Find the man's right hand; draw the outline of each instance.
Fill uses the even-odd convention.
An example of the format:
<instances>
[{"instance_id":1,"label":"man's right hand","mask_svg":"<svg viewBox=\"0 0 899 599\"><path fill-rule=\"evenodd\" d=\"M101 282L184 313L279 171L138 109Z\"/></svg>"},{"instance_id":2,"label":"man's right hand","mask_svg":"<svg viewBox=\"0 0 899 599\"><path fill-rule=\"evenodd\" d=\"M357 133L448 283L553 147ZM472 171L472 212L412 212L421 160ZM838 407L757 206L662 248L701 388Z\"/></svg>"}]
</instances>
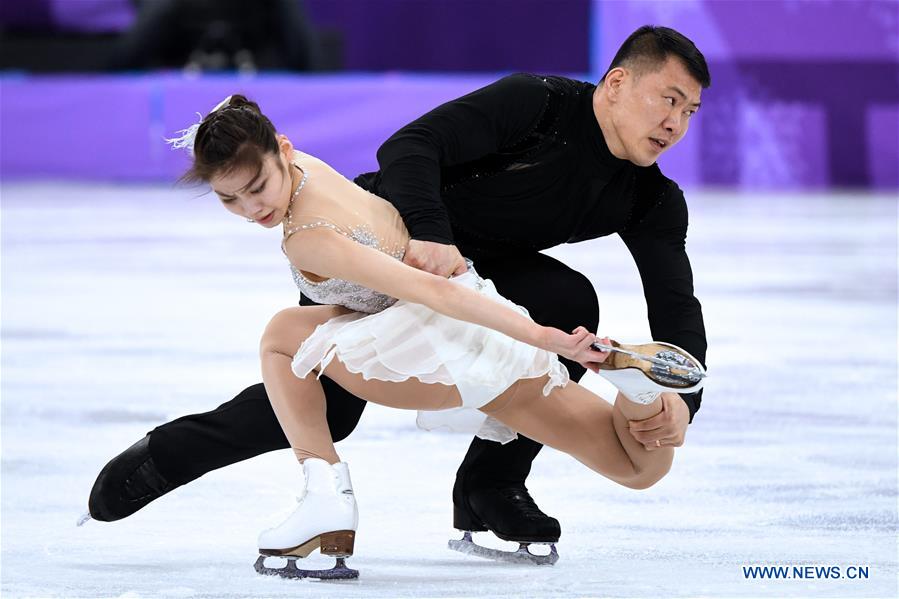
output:
<instances>
[{"instance_id":1,"label":"man's right hand","mask_svg":"<svg viewBox=\"0 0 899 599\"><path fill-rule=\"evenodd\" d=\"M410 240L407 246L403 262L408 265L421 270L444 277L448 277L462 274L467 271L467 265L464 258L455 246L441 243L418 240Z\"/></svg>"}]
</instances>

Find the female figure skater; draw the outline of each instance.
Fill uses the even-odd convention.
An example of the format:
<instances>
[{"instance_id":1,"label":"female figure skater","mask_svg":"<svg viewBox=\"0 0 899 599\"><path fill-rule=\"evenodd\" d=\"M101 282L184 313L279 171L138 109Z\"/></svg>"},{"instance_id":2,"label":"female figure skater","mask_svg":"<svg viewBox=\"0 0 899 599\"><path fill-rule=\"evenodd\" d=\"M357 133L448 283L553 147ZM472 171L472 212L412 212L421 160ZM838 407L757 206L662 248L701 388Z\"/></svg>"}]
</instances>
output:
<instances>
[{"instance_id":1,"label":"female figure skater","mask_svg":"<svg viewBox=\"0 0 899 599\"><path fill-rule=\"evenodd\" d=\"M194 163L183 180L209 183L227 210L266 228L283 227L282 247L301 293L322 305L287 308L274 316L262 336L260 349L263 380L274 411L305 474L306 489L295 511L284 523L260 534L258 571L288 576L349 577L357 574L343 565L343 558L352 554L358 515L347 466L336 453L326 421L324 392L317 378L325 374L344 389L365 400L397 408L419 410L419 424L426 428L457 424L479 413L480 435L499 441L514 439L515 431L567 453L602 475L632 489L645 489L661 479L671 468L675 448L665 446L649 452L627 431L627 421L650 418L662 410L660 392L692 392L702 387L703 366L683 350L661 343L622 347L581 327L570 333L536 324L526 311L499 295L490 281L481 279L470 263L467 272L448 279L410 267L401 261L410 235L392 204L358 187L318 159L295 150L287 136L278 133L256 104L237 94L226 99L172 145L193 149ZM569 379L559 354L606 376L621 390L613 406ZM295 559L318 549L339 559L337 569L310 573L296 568ZM266 554L291 558L285 570L270 570L261 563Z\"/></svg>"}]
</instances>

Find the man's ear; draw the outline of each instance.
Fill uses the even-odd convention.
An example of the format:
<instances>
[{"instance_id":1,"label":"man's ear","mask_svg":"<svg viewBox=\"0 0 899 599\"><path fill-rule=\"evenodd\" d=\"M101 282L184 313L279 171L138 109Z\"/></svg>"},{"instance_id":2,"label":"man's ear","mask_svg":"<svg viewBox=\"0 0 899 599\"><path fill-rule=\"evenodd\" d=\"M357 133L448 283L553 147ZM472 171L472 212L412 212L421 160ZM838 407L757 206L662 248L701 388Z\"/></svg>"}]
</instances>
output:
<instances>
[{"instance_id":1,"label":"man's ear","mask_svg":"<svg viewBox=\"0 0 899 599\"><path fill-rule=\"evenodd\" d=\"M607 73L604 80L603 86L610 101L614 101L618 99L621 93L623 86L630 75L629 71L621 67L616 67Z\"/></svg>"}]
</instances>

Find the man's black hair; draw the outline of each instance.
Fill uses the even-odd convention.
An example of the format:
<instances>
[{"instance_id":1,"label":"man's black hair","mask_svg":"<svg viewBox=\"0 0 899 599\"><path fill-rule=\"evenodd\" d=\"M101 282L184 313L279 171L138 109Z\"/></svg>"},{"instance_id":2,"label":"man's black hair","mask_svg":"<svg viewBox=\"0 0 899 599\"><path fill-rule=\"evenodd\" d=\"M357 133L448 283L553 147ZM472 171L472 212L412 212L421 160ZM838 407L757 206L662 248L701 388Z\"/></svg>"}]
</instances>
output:
<instances>
[{"instance_id":1,"label":"man's black hair","mask_svg":"<svg viewBox=\"0 0 899 599\"><path fill-rule=\"evenodd\" d=\"M644 25L631 34L620 47L606 73L619 66L628 66L639 72L645 72L660 68L670 55L679 58L693 78L700 83L703 89L710 87L711 79L705 58L692 41L679 32L667 27ZM605 74L600 82L605 79Z\"/></svg>"}]
</instances>

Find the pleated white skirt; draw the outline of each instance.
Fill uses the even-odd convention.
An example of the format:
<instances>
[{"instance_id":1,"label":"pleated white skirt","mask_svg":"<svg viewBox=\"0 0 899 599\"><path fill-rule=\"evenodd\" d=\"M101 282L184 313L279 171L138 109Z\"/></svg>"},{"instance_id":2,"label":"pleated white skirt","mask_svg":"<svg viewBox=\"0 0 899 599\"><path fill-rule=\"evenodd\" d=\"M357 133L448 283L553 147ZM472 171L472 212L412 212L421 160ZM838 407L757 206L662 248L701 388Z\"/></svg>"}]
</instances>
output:
<instances>
[{"instance_id":1,"label":"pleated white skirt","mask_svg":"<svg viewBox=\"0 0 899 599\"><path fill-rule=\"evenodd\" d=\"M542 392L547 396L554 387L565 385L569 379L568 371L555 354L523 343L491 329L442 315L423 305L400 301L376 314L352 313L338 316L318 326L296 353L292 365L294 373L302 379L315 369L321 374L333 358L337 357L350 372L361 374L363 378L399 382L414 378L429 384L456 385L463 402L463 407L439 411L419 411L416 425L426 430L445 428L456 431L474 433L483 438L503 443L516 439L517 433L477 410L498 396L519 379L550 376ZM451 280L529 316L526 310L501 296L491 281L480 278L470 267L468 272Z\"/></svg>"}]
</instances>

